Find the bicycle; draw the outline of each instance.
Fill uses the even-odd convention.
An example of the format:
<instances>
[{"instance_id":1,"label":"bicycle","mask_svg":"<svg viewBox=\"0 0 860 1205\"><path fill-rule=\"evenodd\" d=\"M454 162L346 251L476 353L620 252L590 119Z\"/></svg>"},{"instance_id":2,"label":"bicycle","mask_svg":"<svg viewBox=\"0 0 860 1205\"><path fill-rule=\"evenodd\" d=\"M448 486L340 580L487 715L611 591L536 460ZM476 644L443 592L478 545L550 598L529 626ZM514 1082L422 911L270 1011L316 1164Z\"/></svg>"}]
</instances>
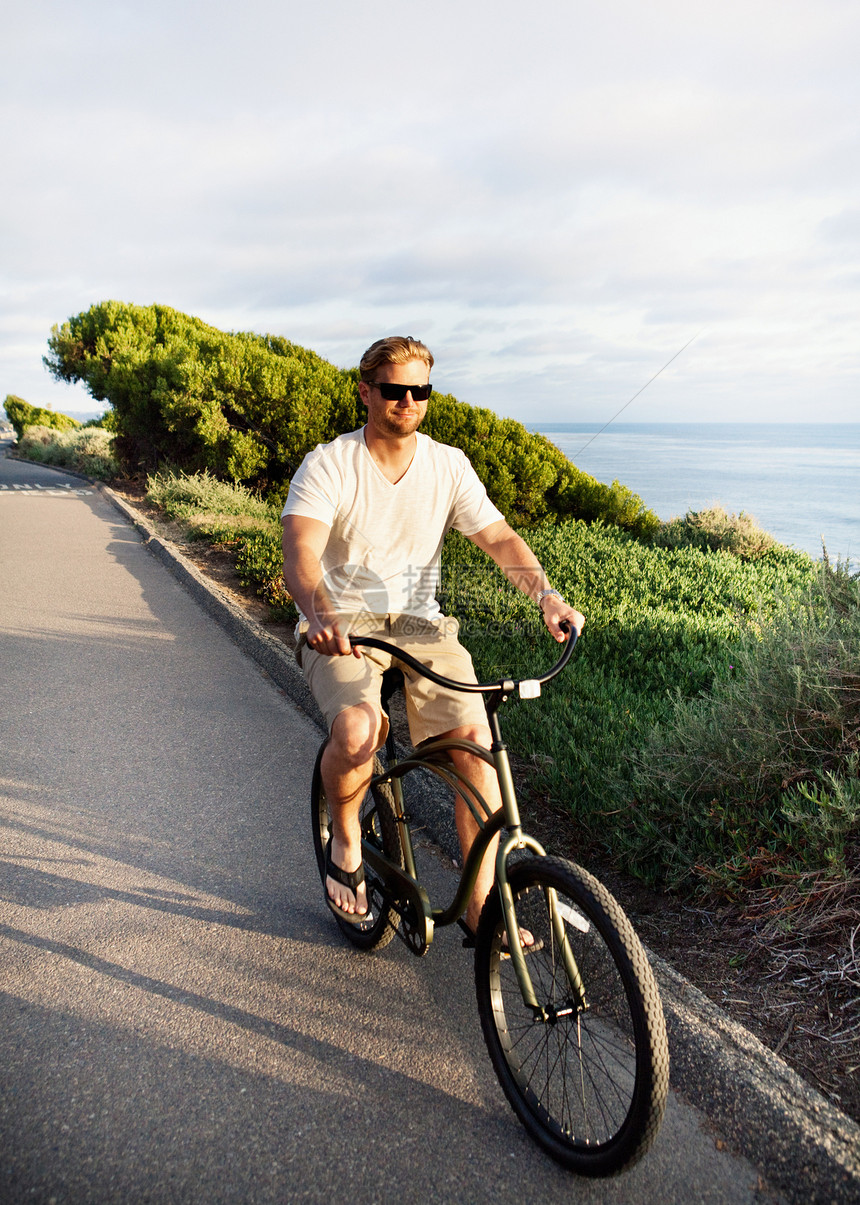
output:
<instances>
[{"instance_id":1,"label":"bicycle","mask_svg":"<svg viewBox=\"0 0 860 1205\"><path fill-rule=\"evenodd\" d=\"M398 661L447 689L483 693L493 744L489 751L467 740L431 739L400 759L390 728L383 761L377 756L360 816L369 911L359 924L335 918L347 938L361 950L382 949L397 935L416 956L426 954L437 928L462 921L484 853L495 835L503 830L496 858L496 887L489 895L473 938L476 991L479 1015L491 1062L512 1108L534 1140L559 1164L582 1175L612 1175L638 1161L654 1141L663 1118L668 1088L669 1061L664 1018L657 987L644 950L620 905L595 877L572 862L547 855L540 843L523 832L507 750L502 742L498 708L514 692L531 699L567 665L578 637L571 632L560 660L539 678L479 684L457 683L430 670L412 656L375 637L350 637L351 643L393 653ZM434 907L418 879L408 813L404 801L404 778L418 770L427 770L463 797L480 827L448 907ZM502 796L502 810L492 813L478 791L455 768L447 753L452 749L468 750L495 768ZM314 768L312 795L314 847L323 885L331 820L320 771L324 742ZM382 704L388 714L399 670L384 672ZM521 946L520 928L534 935L534 945Z\"/></svg>"}]
</instances>

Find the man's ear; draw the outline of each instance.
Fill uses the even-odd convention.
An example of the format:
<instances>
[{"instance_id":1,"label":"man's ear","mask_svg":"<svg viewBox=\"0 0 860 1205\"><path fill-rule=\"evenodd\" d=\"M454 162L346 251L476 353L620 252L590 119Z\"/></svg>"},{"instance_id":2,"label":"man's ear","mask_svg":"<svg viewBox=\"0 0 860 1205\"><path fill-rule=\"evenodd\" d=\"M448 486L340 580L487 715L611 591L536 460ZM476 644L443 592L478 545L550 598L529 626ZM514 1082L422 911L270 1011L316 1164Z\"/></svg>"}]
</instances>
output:
<instances>
[{"instance_id":1,"label":"man's ear","mask_svg":"<svg viewBox=\"0 0 860 1205\"><path fill-rule=\"evenodd\" d=\"M360 398L363 404L368 405L369 387L364 381L359 381L358 385Z\"/></svg>"}]
</instances>

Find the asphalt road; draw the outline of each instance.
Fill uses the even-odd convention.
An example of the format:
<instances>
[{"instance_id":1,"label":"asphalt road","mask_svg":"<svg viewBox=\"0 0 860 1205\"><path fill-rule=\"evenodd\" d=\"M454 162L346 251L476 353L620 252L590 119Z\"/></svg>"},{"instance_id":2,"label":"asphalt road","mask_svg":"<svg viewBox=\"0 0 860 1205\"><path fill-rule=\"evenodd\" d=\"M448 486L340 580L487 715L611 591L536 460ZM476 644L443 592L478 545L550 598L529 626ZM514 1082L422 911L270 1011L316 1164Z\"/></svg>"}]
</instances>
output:
<instances>
[{"instance_id":1,"label":"asphalt road","mask_svg":"<svg viewBox=\"0 0 860 1205\"><path fill-rule=\"evenodd\" d=\"M640 1165L615 1181L591 1182L563 1173L534 1147L509 1110L484 1052L472 989L472 958L451 930L440 932L426 960L416 960L398 941L379 955L358 955L341 937L322 900L311 847L307 798L319 731L230 640L146 549L138 534L97 490L72 477L0 458L0 1066L0 1199L4 1202L394 1202L745 1202L773 1200L758 1169L732 1152L708 1120L673 1094L658 1143ZM425 870L440 894L452 891L453 871L430 846L423 851Z\"/></svg>"}]
</instances>

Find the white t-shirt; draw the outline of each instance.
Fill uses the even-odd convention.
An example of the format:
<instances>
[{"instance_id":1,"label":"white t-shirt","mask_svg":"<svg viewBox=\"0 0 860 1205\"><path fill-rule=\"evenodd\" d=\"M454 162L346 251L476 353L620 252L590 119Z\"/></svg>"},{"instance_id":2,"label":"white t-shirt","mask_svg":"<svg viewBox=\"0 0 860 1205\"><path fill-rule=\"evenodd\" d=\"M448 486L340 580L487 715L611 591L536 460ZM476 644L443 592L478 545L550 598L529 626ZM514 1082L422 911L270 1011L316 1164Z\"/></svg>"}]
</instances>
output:
<instances>
[{"instance_id":1,"label":"white t-shirt","mask_svg":"<svg viewBox=\"0 0 860 1205\"><path fill-rule=\"evenodd\" d=\"M292 479L283 514L313 518L330 526L330 535L322 560L326 586L339 613L410 614L430 619L441 614L435 595L439 586L441 549L445 534L453 527L469 537L504 517L491 501L464 452L417 433L416 455L405 474L396 484L391 484L371 457L361 428L318 447L307 455Z\"/></svg>"}]
</instances>

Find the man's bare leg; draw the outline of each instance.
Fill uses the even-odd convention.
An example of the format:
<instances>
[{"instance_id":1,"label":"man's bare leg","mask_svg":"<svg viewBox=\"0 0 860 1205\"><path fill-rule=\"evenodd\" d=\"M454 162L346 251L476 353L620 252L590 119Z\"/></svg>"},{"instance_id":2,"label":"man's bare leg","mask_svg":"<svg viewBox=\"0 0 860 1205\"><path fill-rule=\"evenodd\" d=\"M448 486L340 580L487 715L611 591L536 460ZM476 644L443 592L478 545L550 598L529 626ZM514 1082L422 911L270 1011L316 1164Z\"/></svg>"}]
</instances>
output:
<instances>
[{"instance_id":1,"label":"man's bare leg","mask_svg":"<svg viewBox=\"0 0 860 1205\"><path fill-rule=\"evenodd\" d=\"M372 775L373 756L378 747L382 726L380 713L369 704L360 704L339 714L335 720L321 762L322 779L331 813L331 861L346 873L355 872L362 864L361 838L359 811ZM368 910L366 887L362 882L355 892L327 876L326 891L333 903L343 911L361 915Z\"/></svg>"}]
</instances>

